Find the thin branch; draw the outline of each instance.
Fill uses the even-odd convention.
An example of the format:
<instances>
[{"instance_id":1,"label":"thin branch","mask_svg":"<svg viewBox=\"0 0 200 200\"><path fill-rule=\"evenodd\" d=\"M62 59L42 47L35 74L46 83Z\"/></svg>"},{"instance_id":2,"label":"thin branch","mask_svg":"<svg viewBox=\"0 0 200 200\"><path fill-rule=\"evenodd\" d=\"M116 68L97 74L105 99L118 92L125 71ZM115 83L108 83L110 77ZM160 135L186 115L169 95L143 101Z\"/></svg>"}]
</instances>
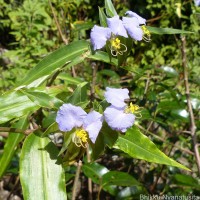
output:
<instances>
[{"instance_id":1,"label":"thin branch","mask_svg":"<svg viewBox=\"0 0 200 200\"><path fill-rule=\"evenodd\" d=\"M57 28L61 37L63 42L67 45L68 43L68 41L63 34L60 26L56 15L54 11L54 9L50 0L49 0L49 4L51 8L52 12L56 25Z\"/></svg>"},{"instance_id":2,"label":"thin branch","mask_svg":"<svg viewBox=\"0 0 200 200\"><path fill-rule=\"evenodd\" d=\"M198 143L196 133L196 128L194 115L192 107L192 105L190 97L190 92L188 78L188 71L186 61L186 39L184 35L181 39L182 43L182 50L181 48L182 56L182 64L184 72L184 78L185 92L187 103L188 110L190 119L190 131L192 138L194 148L194 152L199 175L200 175L200 157L198 147Z\"/></svg>"},{"instance_id":3,"label":"thin branch","mask_svg":"<svg viewBox=\"0 0 200 200\"><path fill-rule=\"evenodd\" d=\"M77 192L77 188L80 174L82 165L82 161L80 159L79 162L77 164L77 168L74 182L73 186L72 195L72 200L75 200L76 198Z\"/></svg>"},{"instance_id":4,"label":"thin branch","mask_svg":"<svg viewBox=\"0 0 200 200\"><path fill-rule=\"evenodd\" d=\"M0 132L4 132L5 135L5 131L6 132L21 133L27 135L28 135L38 129L39 128L33 129L29 129L25 130L14 128L10 127L12 128L6 127L0 127Z\"/></svg>"},{"instance_id":5,"label":"thin branch","mask_svg":"<svg viewBox=\"0 0 200 200\"><path fill-rule=\"evenodd\" d=\"M92 71L92 79L91 88L91 92L90 99L91 103L94 101L95 97L95 90L96 80L96 76L98 68L97 64L94 62L91 63Z\"/></svg>"},{"instance_id":6,"label":"thin branch","mask_svg":"<svg viewBox=\"0 0 200 200\"><path fill-rule=\"evenodd\" d=\"M88 190L89 196L88 194L88 199L91 200L93 199L92 194L92 182L91 178L88 178ZM91 160L91 158L89 150L89 145L87 145L87 162L89 163Z\"/></svg>"}]
</instances>

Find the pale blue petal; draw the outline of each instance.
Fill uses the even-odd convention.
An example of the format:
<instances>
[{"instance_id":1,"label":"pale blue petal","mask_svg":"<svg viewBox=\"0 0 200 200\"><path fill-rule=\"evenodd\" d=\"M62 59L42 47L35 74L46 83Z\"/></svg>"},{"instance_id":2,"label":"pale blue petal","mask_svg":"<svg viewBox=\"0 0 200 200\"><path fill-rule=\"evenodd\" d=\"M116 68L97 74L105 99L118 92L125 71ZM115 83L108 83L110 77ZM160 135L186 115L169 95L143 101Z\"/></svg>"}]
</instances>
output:
<instances>
[{"instance_id":1,"label":"pale blue petal","mask_svg":"<svg viewBox=\"0 0 200 200\"><path fill-rule=\"evenodd\" d=\"M105 120L108 124L113 130L116 130L124 132L133 125L135 120L135 116L132 114L128 114L124 113L124 108L117 108L113 106L110 106L109 108L108 106L104 112Z\"/></svg>"},{"instance_id":2,"label":"pale blue petal","mask_svg":"<svg viewBox=\"0 0 200 200\"><path fill-rule=\"evenodd\" d=\"M121 19L120 21L119 16L115 16L111 18L107 18L107 22L108 26L115 35L124 36L122 37L128 38L127 32L126 31L123 25Z\"/></svg>"},{"instance_id":3,"label":"pale blue petal","mask_svg":"<svg viewBox=\"0 0 200 200\"><path fill-rule=\"evenodd\" d=\"M92 45L94 50L100 49L104 47L106 44L106 42L109 38L110 40L111 34L111 30L108 28L102 27L95 25L92 29L90 35Z\"/></svg>"},{"instance_id":4,"label":"pale blue petal","mask_svg":"<svg viewBox=\"0 0 200 200\"><path fill-rule=\"evenodd\" d=\"M200 0L194 0L196 6L200 6Z\"/></svg>"},{"instance_id":5,"label":"pale blue petal","mask_svg":"<svg viewBox=\"0 0 200 200\"><path fill-rule=\"evenodd\" d=\"M143 32L140 26L139 25L137 18L133 17L123 17L123 24L131 38L135 39L137 41L141 41L143 37Z\"/></svg>"},{"instance_id":6,"label":"pale blue petal","mask_svg":"<svg viewBox=\"0 0 200 200\"><path fill-rule=\"evenodd\" d=\"M146 19L143 18L134 12L130 11L126 11L128 12L124 13L130 17L134 17L137 18L140 25L142 24L146 24Z\"/></svg>"},{"instance_id":7,"label":"pale blue petal","mask_svg":"<svg viewBox=\"0 0 200 200\"><path fill-rule=\"evenodd\" d=\"M103 118L103 116L99 113L95 111L91 111L93 112L88 113L87 117L84 120L83 125L83 129L88 132L89 137L94 144L99 133L102 126Z\"/></svg>"},{"instance_id":8,"label":"pale blue petal","mask_svg":"<svg viewBox=\"0 0 200 200\"><path fill-rule=\"evenodd\" d=\"M129 93L128 89L121 89L111 88L107 87L106 90L105 94L104 95L107 102L112 104L113 106L118 107L122 107L126 106L126 103L124 101L125 99L129 99L129 97L128 93Z\"/></svg>"},{"instance_id":9,"label":"pale blue petal","mask_svg":"<svg viewBox=\"0 0 200 200\"><path fill-rule=\"evenodd\" d=\"M78 127L82 126L83 122L83 120L87 115L87 114L81 107L75 106L71 104L63 104L60 108L58 112L57 111L56 121L58 124L60 130L63 131L69 131L73 129L74 127Z\"/></svg>"}]
</instances>

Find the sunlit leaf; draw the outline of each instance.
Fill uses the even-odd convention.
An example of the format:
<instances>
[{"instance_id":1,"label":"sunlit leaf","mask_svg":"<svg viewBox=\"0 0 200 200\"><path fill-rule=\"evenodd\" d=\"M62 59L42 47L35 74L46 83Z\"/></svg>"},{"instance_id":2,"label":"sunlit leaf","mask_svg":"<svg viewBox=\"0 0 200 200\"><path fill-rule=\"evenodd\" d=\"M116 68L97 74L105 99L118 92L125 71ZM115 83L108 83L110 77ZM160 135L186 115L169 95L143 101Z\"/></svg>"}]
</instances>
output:
<instances>
[{"instance_id":1,"label":"sunlit leaf","mask_svg":"<svg viewBox=\"0 0 200 200\"><path fill-rule=\"evenodd\" d=\"M38 105L33 102L25 95L20 91L15 91L4 95L0 97L0 103L1 101L0 108L0 123L3 123L17 117L20 117L27 114L28 113L30 113L38 109L39 107Z\"/></svg>"},{"instance_id":2,"label":"sunlit leaf","mask_svg":"<svg viewBox=\"0 0 200 200\"><path fill-rule=\"evenodd\" d=\"M88 50L89 44L87 41L77 41L70 43L70 44L60 48L47 56L32 69L28 72L27 76L17 85L19 86L24 85L28 85L40 78L45 77L45 79L59 69L60 69L66 64L72 62L75 58L80 57Z\"/></svg>"},{"instance_id":3,"label":"sunlit leaf","mask_svg":"<svg viewBox=\"0 0 200 200\"><path fill-rule=\"evenodd\" d=\"M128 130L125 135L120 135L114 147L120 149L128 154L134 158L145 160L149 162L153 162L155 163L168 165L181 168L186 170L190 170L188 168L180 164L167 156L157 148L155 144L146 136L141 133L139 129L135 126L134 126Z\"/></svg>"},{"instance_id":4,"label":"sunlit leaf","mask_svg":"<svg viewBox=\"0 0 200 200\"><path fill-rule=\"evenodd\" d=\"M61 164L60 160L58 157L58 150L56 146L46 137L42 138L34 134L30 134L26 139L23 145L20 160L20 181L22 185L24 199L34 200L37 199L44 199L53 200L57 199L61 200L65 200L67 199L65 187L65 180L64 171Z\"/></svg>"},{"instance_id":5,"label":"sunlit leaf","mask_svg":"<svg viewBox=\"0 0 200 200\"><path fill-rule=\"evenodd\" d=\"M117 15L117 13L113 5L111 0L105 0L105 5L106 13L109 17L113 17L113 16Z\"/></svg>"}]
</instances>

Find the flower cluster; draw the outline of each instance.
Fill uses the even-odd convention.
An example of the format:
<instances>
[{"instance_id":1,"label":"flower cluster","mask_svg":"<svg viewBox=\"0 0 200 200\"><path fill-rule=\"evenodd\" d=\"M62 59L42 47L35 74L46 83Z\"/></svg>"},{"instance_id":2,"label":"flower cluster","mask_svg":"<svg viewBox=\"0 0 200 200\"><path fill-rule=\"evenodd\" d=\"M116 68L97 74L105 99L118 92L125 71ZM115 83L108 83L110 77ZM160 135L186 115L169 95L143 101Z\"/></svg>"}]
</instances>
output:
<instances>
[{"instance_id":1,"label":"flower cluster","mask_svg":"<svg viewBox=\"0 0 200 200\"><path fill-rule=\"evenodd\" d=\"M111 88L107 87L104 95L107 102L111 104L110 106L106 108L104 112L104 116L96 111L92 111L87 114L81 107L70 104L63 104L60 108L57 114L56 121L58 124L60 130L65 132L70 131L75 128L73 135L72 140L78 147L83 146L81 147L86 147L89 138L94 144L102 126L103 118L111 128L118 131L124 132L134 124L135 120L135 114L138 114L139 106L131 104L127 105L124 101L129 99L129 93L128 89L119 89Z\"/></svg>"},{"instance_id":2,"label":"flower cluster","mask_svg":"<svg viewBox=\"0 0 200 200\"><path fill-rule=\"evenodd\" d=\"M107 26L109 27L103 27L96 25L92 28L90 36L91 38L91 42L94 50L97 50L103 48L106 44L108 40L109 44L109 47L113 56L122 55L125 51L126 53L127 49L126 45L121 43L119 36L121 36L125 38L131 37L133 39L137 41L141 41L142 39L146 41L150 41L150 33L147 29L145 25L146 25L146 20L135 13L131 11L127 11L126 13L127 17L122 17L122 21L118 15L117 15L111 18L107 18Z\"/></svg>"}]
</instances>

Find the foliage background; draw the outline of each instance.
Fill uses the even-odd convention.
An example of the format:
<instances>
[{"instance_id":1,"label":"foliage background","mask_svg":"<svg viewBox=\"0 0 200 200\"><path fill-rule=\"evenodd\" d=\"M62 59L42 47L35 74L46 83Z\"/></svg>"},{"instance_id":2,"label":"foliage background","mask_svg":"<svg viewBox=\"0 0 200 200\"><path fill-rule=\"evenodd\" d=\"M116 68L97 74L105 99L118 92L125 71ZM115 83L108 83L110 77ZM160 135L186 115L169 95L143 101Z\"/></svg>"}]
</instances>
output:
<instances>
[{"instance_id":1,"label":"foliage background","mask_svg":"<svg viewBox=\"0 0 200 200\"><path fill-rule=\"evenodd\" d=\"M106 154L101 156L97 163L109 169L128 173L140 182L143 186L123 187L117 187L117 191L114 195L116 199L127 199L129 194L130 199L142 193L177 195L200 195L200 188L198 180L198 175L191 136L189 132L190 123L186 100L182 61L182 43L180 35L153 35L150 43L140 42L134 42L133 48L126 62L119 68L103 62L87 59L82 63L74 66L70 69L64 69L54 82L52 86L62 87L63 92L59 94L59 99L64 99L72 93L79 83L92 81L92 70L94 65L97 69L95 91L97 99L101 99L106 86L127 87L131 93L131 101L143 107L142 119L138 122L144 133L166 154L188 167L191 172L172 167L159 165L132 158L119 151L106 148ZM64 45L80 39L89 39L90 30L94 24L99 24L98 7L104 5L104 1L80 0L52 0L51 4L46 0L7 0L0 0L0 72L0 90L2 94L15 87L18 82L46 55ZM186 35L186 48L191 100L193 106L198 140L200 132L199 110L200 106L200 54L199 50L200 16L200 7L195 7L192 0L163 0L159 1L149 0L144 1L130 0L114 0L113 4L120 15L124 15L125 11L132 10L146 18L148 26L163 27L169 27L191 31L195 33ZM17 180L19 165L19 157L22 145L19 144L11 163L1 180L4 184L4 190L10 191L21 198L20 184ZM82 169L78 199L85 199L88 194L86 177L91 177ZM76 166L65 168L68 195L70 198ZM44 108L42 116L35 119L39 125L46 127L50 124L53 114ZM0 136L0 157L3 153L3 148L6 142L7 134L3 132ZM103 191L101 195L110 199L114 198L110 189ZM98 184L94 183L93 197L95 198L98 192ZM8 127L16 121L9 121L2 125ZM58 22L55 21L55 15Z\"/></svg>"}]
</instances>

